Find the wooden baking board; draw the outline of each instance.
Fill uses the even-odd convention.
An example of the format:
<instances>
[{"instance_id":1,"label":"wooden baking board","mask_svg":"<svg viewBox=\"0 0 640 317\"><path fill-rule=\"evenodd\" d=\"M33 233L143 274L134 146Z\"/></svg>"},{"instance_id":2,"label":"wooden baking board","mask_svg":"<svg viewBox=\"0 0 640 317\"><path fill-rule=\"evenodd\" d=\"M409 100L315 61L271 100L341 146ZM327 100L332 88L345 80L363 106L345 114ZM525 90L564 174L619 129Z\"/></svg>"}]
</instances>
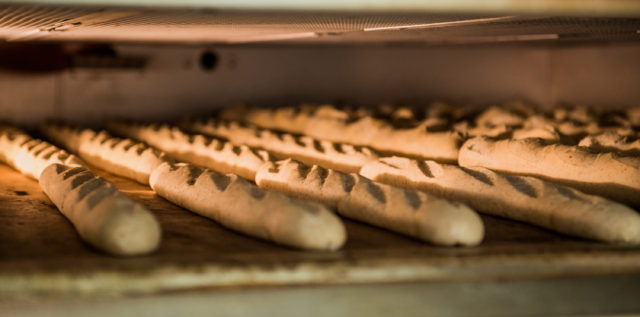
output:
<instances>
[{"instance_id":1,"label":"wooden baking board","mask_svg":"<svg viewBox=\"0 0 640 317\"><path fill-rule=\"evenodd\" d=\"M81 242L69 222L61 215L44 194L36 181L27 178L5 166L0 164L0 299L28 297L150 294L183 290L214 289L233 287L288 285L369 285L373 283L408 282L458 282L530 279L576 276L602 276L620 274L640 274L640 247L615 246L567 237L525 224L489 216L482 216L486 226L486 239L481 246L470 248L448 248L436 247L377 228L347 220L348 242L342 250L335 252L308 252L279 246L230 231L210 220L191 213L160 198L149 187L100 171L96 171L111 181L124 193L152 210L160 222L163 230L163 239L159 250L151 255L132 258L117 258L104 255Z\"/></svg>"}]
</instances>

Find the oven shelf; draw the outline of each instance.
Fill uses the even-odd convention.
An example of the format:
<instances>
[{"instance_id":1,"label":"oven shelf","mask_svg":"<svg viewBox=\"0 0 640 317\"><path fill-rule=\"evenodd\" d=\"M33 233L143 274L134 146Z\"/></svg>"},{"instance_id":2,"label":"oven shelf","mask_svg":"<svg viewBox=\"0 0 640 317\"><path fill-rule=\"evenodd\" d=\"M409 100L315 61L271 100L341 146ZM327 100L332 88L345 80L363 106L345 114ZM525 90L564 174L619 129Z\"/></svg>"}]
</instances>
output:
<instances>
[{"instance_id":1,"label":"oven shelf","mask_svg":"<svg viewBox=\"0 0 640 317\"><path fill-rule=\"evenodd\" d=\"M151 255L132 258L116 258L103 255L81 242L70 224L54 207L35 182L0 164L0 299L39 297L52 297L146 295L166 292L203 289L224 289L228 287L369 285L406 282L419 283L447 282L456 283L577 277L626 275L640 276L640 248L608 245L566 237L525 224L483 215L487 234L482 246L471 248L445 248L432 246L360 223L345 220L349 237L346 247L337 252L313 252L290 249L251 238L225 229L212 221L189 212L158 197L147 187L101 171L97 172L111 181L126 194L154 212L163 228L163 240L158 251Z\"/></svg>"}]
</instances>

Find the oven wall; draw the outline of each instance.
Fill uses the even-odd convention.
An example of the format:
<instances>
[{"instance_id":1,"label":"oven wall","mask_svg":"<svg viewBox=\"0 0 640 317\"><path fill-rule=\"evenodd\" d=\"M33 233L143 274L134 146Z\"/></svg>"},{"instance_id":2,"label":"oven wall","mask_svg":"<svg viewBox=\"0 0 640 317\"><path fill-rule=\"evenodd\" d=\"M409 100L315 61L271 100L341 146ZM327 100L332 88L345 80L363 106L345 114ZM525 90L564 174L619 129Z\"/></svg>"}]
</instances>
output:
<instances>
[{"instance_id":1,"label":"oven wall","mask_svg":"<svg viewBox=\"0 0 640 317\"><path fill-rule=\"evenodd\" d=\"M206 113L212 108L243 102L261 105L275 105L307 101L353 103L368 105L386 102L420 104L435 100L484 105L522 99L544 106L560 103L572 103L612 107L640 106L640 45L619 43L615 44L559 46L540 45L488 45L432 47L400 46L229 46L220 47L118 44L114 46L117 58L142 58L145 62L143 67L108 67L99 63L78 63L60 71L50 72L23 72L15 69L0 71L0 117L25 125L32 125L46 118L54 117L95 125L105 117L118 116L165 120L186 113ZM219 61L213 69L205 69L200 61L205 51L216 52Z\"/></svg>"}]
</instances>

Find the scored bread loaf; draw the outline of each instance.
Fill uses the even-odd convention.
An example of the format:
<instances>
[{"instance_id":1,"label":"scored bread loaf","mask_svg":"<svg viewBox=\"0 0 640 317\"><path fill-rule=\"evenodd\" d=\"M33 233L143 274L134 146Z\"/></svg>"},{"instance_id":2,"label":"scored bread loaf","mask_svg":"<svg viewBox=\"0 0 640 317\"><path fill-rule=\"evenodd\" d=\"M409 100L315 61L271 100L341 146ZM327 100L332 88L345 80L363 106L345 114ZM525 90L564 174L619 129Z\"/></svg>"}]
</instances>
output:
<instances>
[{"instance_id":1,"label":"scored bread loaf","mask_svg":"<svg viewBox=\"0 0 640 317\"><path fill-rule=\"evenodd\" d=\"M465 142L460 151L459 160L460 166L469 167L479 166L506 173L534 176L573 187L584 192L602 196L635 206L640 206L640 157L626 157L611 153L595 153L585 148L558 144L548 144L544 141L539 139L507 140L496 140L484 137L476 137Z\"/></svg>"},{"instance_id":2,"label":"scored bread loaf","mask_svg":"<svg viewBox=\"0 0 640 317\"><path fill-rule=\"evenodd\" d=\"M117 138L110 135L105 131L98 132L88 129L80 129L61 124L47 123L42 128L42 132L48 137L69 149L74 149L81 158L91 164L117 175L132 179L143 184L148 184L150 174L156 167L168 159L165 154L144 143L128 139Z\"/></svg>"},{"instance_id":3,"label":"scored bread loaf","mask_svg":"<svg viewBox=\"0 0 640 317\"><path fill-rule=\"evenodd\" d=\"M447 162L455 162L457 158L457 152L462 140L460 135L456 132L445 129L432 130L428 120L409 128L396 128L390 122L367 115L352 117L346 112L329 105L323 105L315 108L308 106L297 108L251 109L245 110L245 121L249 122L261 127L294 133L303 134L318 139L361 146L367 146L378 151Z\"/></svg>"},{"instance_id":4,"label":"scored bread loaf","mask_svg":"<svg viewBox=\"0 0 640 317\"><path fill-rule=\"evenodd\" d=\"M320 204L304 202L290 198L276 191L266 191L233 174L223 174L184 163L173 164L163 163L151 174L150 185L158 194L175 203L201 215L212 219L227 227L246 234L297 248L317 250L336 250L344 244L346 239L345 227L339 218Z\"/></svg>"},{"instance_id":5,"label":"scored bread loaf","mask_svg":"<svg viewBox=\"0 0 640 317\"><path fill-rule=\"evenodd\" d=\"M34 179L38 179L44 168L53 163L59 163L69 165L83 165L82 160L51 144L34 138L20 130L12 127L0 127L0 160L11 166L23 174Z\"/></svg>"},{"instance_id":6,"label":"scored bread loaf","mask_svg":"<svg viewBox=\"0 0 640 317\"><path fill-rule=\"evenodd\" d=\"M608 242L619 243L640 244L640 214L621 204L596 196L584 194L574 189L548 182L532 177L501 174L482 167L461 167L428 161L413 160L399 157L388 157L365 165L359 173L376 181L401 187L420 190L449 199L462 202L481 212L529 223L569 235Z\"/></svg>"},{"instance_id":7,"label":"scored bread loaf","mask_svg":"<svg viewBox=\"0 0 640 317\"><path fill-rule=\"evenodd\" d=\"M434 211L428 215L433 223L416 229L403 227L397 230L397 223L387 224L381 221L387 212L391 218L394 214L392 212L395 207L389 204L383 205L368 205L362 202L365 198L361 198L361 203L357 208L352 205L346 205L347 211L346 215L350 217L382 227L389 227L406 234L421 234L426 237L418 237L425 239L436 239L435 243L450 245L458 243L468 245L478 244L482 239L483 233L482 222L474 222L473 216L470 216L472 220L465 222L461 222L458 226L470 225L469 232L455 232L450 234L465 234L469 235L460 238L452 237L446 238L447 231L452 225L450 224L442 226L442 230L432 233L440 238L429 237L424 231L430 229L429 225L434 225L436 221L440 220L444 221L445 217L436 217L440 211ZM135 125L127 125L118 127L112 126L115 131L120 131L121 133L146 139L151 138L155 139L159 147L163 150L170 152L174 149L178 148L182 149L183 153L182 159L193 164L197 162L213 170L222 172L226 172L223 167L227 166L238 159L228 156L223 158L219 163L213 160L197 159L195 156L187 154L194 152L194 144L186 141L190 137L177 130L172 130L167 127L160 127L157 129L151 129L141 128ZM264 160L255 175L251 180L255 179L258 186L268 189L277 189L289 195L304 199L312 200L320 202L334 209L338 208L338 201L344 201L345 189L339 183L329 186L324 186L322 191L318 191L316 187L311 186L306 188L296 179L291 179L291 187L283 187L279 185L283 182L275 178L282 177L276 173L269 172L274 166L270 160ZM311 174L317 172L322 173L326 172L336 176L332 176L331 181L337 177L346 179L347 185L353 176L348 174L344 174L316 166ZM161 131L169 131L173 131L174 138L172 142L179 142L183 145L178 144L172 146L167 142L159 142L163 137ZM449 220L474 211L468 211L463 207L456 207ZM173 198L167 198L167 193L163 192L159 192L160 195L166 198L190 209L195 208L194 206L187 206L173 200ZM396 195L403 190L397 189L384 189L390 191ZM311 168L301 163L290 161L293 164L299 164L300 168ZM378 216L369 219L366 215L378 213ZM437 208L441 208L446 210L447 205L443 204ZM404 208L403 212L414 209ZM418 219L416 222L424 220L425 217ZM422 208L426 208L430 204L425 204ZM404 213L405 216L414 213ZM352 189L347 186L349 193ZM148 140L151 144L155 141ZM263 173L262 178L259 173ZM347 213L351 211L351 216ZM231 162L226 163L227 160Z\"/></svg>"},{"instance_id":8,"label":"scored bread loaf","mask_svg":"<svg viewBox=\"0 0 640 317\"><path fill-rule=\"evenodd\" d=\"M178 128L163 124L144 124L128 123L120 121L110 121L108 125L108 129L118 134L145 142L163 151L174 158L187 162L207 167L219 172L236 174L246 179L253 180L257 171L260 166L271 159L269 153L265 151L253 149L244 145L238 146L223 140L202 135L195 135L184 133Z\"/></svg>"},{"instance_id":9,"label":"scored bread loaf","mask_svg":"<svg viewBox=\"0 0 640 317\"><path fill-rule=\"evenodd\" d=\"M55 163L47 166L40 176L39 183L46 194L73 225L82 239L91 245L110 254L123 256L145 254L154 251L159 245L161 237L161 230L159 224L153 215L141 205L134 202L115 188L112 184L83 167Z\"/></svg>"},{"instance_id":10,"label":"scored bread loaf","mask_svg":"<svg viewBox=\"0 0 640 317\"><path fill-rule=\"evenodd\" d=\"M474 211L462 204L454 203L423 193L394 187L374 182L357 174L347 174L317 166L310 166L290 159L266 164L256 174L256 183L263 188L279 190L289 195L320 202L336 210L343 216L397 232L438 245L450 246L455 245L471 246L479 244L484 236L484 227L481 219Z\"/></svg>"},{"instance_id":11,"label":"scored bread loaf","mask_svg":"<svg viewBox=\"0 0 640 317\"><path fill-rule=\"evenodd\" d=\"M324 167L348 173L358 171L362 165L377 158L377 154L368 148L341 143L320 140L309 137L274 131L247 125L234 121L224 121L213 119L207 120L194 120L181 122L181 126L187 130L225 138L236 144L243 144L251 147L262 148L268 151L278 158L292 158L307 164L318 164Z\"/></svg>"},{"instance_id":12,"label":"scored bread loaf","mask_svg":"<svg viewBox=\"0 0 640 317\"><path fill-rule=\"evenodd\" d=\"M626 154L635 155L640 154L640 139L638 139L637 135L622 135L619 133L612 131L607 131L597 134L587 136L580 141L578 145L584 147L586 147L595 152L618 152Z\"/></svg>"}]
</instances>

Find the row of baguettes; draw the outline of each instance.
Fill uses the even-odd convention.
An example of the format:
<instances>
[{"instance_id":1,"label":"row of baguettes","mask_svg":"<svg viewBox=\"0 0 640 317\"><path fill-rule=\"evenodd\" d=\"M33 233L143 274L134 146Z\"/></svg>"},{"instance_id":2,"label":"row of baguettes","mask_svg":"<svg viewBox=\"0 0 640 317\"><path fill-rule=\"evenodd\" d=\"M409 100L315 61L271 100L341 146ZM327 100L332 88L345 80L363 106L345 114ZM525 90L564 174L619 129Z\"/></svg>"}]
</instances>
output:
<instances>
[{"instance_id":1,"label":"row of baguettes","mask_svg":"<svg viewBox=\"0 0 640 317\"><path fill-rule=\"evenodd\" d=\"M640 218L634 211L623 205L598 197L584 194L573 189L534 178L496 173L484 168L473 167L468 168L431 161L413 160L405 158L371 158L361 163L360 174L372 180L404 188L420 190L444 198L462 202L482 212L531 223L566 234L609 242L640 243ZM209 122L184 122L183 126L213 134L217 131L222 131L218 136L227 137L238 146L243 143L249 144L296 158L304 154L308 164L290 160L268 163L255 173L257 185L269 188L276 188L292 195L321 202L340 211L340 186L334 185L347 175L323 166L331 157L321 146L334 148L332 144L320 143L310 138L297 138L280 132L276 138L272 132L244 125ZM185 156L199 151L196 140L206 137L200 135L188 134L175 127L155 124L140 124L128 122L112 122L108 127L118 133L139 139L167 150L180 148L178 156ZM368 189L370 195L366 195L360 204L373 203L380 199L387 202L386 196L376 197L377 189ZM417 201L405 194L405 201Z\"/></svg>"},{"instance_id":2,"label":"row of baguettes","mask_svg":"<svg viewBox=\"0 0 640 317\"><path fill-rule=\"evenodd\" d=\"M325 105L301 105L296 107L262 108L232 107L223 109L217 118L250 123L260 127L310 136L318 139L370 147L384 153L434 160L448 163L457 162L457 150L465 139L476 136L517 139L538 138L567 145L583 145L602 151L619 151L639 153L639 146L640 108L634 108L623 111L598 111L583 107L558 107L544 111L527 104L517 102L500 107L494 106L482 109L471 107L457 107L441 103L422 108L415 108L383 106L376 108L354 108Z\"/></svg>"},{"instance_id":3,"label":"row of baguettes","mask_svg":"<svg viewBox=\"0 0 640 317\"><path fill-rule=\"evenodd\" d=\"M247 124L194 120L185 124L194 131L227 137L242 142L270 147L275 142L264 132L258 131L259 127L305 134L318 137L313 143L317 144L324 138L361 145L362 138L370 138L369 146L376 150L379 142L393 144L395 149L384 148L386 152L402 156L418 156L423 159L439 160L440 145L427 140L432 138L408 136L411 140L407 141L402 137L408 130L423 136L435 133L426 128L417 130L413 127L436 121L446 121L437 133L457 133L461 136L460 144L451 155L451 160L465 167L485 167L500 172L532 176L575 187L585 192L606 197L636 207L640 205L640 158L635 154L640 123L640 110L634 108L625 112L596 113L585 108L560 108L545 112L541 112L520 103L503 108L491 107L473 114L454 114L456 108L439 105L419 122L415 112L404 108L386 111L386 117L367 113L362 109L349 111L325 105L314 108L308 105L292 108L224 110L220 117L235 117L256 125L252 127ZM414 123L404 122L402 127L394 123L400 116ZM361 129L366 122L377 122L366 129ZM419 148L422 154L410 153L412 148ZM254 137L250 138L251 132L241 130L254 129Z\"/></svg>"},{"instance_id":4,"label":"row of baguettes","mask_svg":"<svg viewBox=\"0 0 640 317\"><path fill-rule=\"evenodd\" d=\"M0 162L4 162L28 177L38 180L41 187L63 215L72 223L82 240L96 248L113 255L126 256L144 254L154 251L159 245L161 234L160 226L152 214L141 205L133 201L116 189L114 185L87 169L78 158L46 142L32 138L21 130L8 126L0 127Z\"/></svg>"},{"instance_id":5,"label":"row of baguettes","mask_svg":"<svg viewBox=\"0 0 640 317\"><path fill-rule=\"evenodd\" d=\"M246 178L255 182L261 188L279 190L291 196L320 202L346 217L377 226L439 245L476 245L482 241L484 234L484 227L478 215L465 205L446 201L430 195L374 182L354 173L346 173L322 167L290 162L295 165L293 169L281 166L282 162L276 164L271 160L268 152L243 145L235 145L226 141L200 135L190 135L175 127L161 124L146 125L122 122L112 122L108 126L115 133L143 141L180 160L204 166L222 173L234 172L234 164L246 167ZM286 186L281 186L284 171L289 171L302 178L297 182L291 182ZM225 153L225 149L230 149L235 156Z\"/></svg>"},{"instance_id":6,"label":"row of baguettes","mask_svg":"<svg viewBox=\"0 0 640 317\"><path fill-rule=\"evenodd\" d=\"M50 123L43 126L42 131L49 138L76 152L82 159L109 172L149 185L160 196L191 211L212 219L224 226L249 235L281 244L303 249L320 250L336 250L344 244L346 237L345 228L340 219L322 205L292 199L276 191L265 191L234 174L222 174L193 165L175 162L164 153L144 143L129 139L116 138L103 131L98 132L88 129L80 129L61 124ZM227 151L229 155L238 155L242 153L236 148L222 148L217 151Z\"/></svg>"}]
</instances>

